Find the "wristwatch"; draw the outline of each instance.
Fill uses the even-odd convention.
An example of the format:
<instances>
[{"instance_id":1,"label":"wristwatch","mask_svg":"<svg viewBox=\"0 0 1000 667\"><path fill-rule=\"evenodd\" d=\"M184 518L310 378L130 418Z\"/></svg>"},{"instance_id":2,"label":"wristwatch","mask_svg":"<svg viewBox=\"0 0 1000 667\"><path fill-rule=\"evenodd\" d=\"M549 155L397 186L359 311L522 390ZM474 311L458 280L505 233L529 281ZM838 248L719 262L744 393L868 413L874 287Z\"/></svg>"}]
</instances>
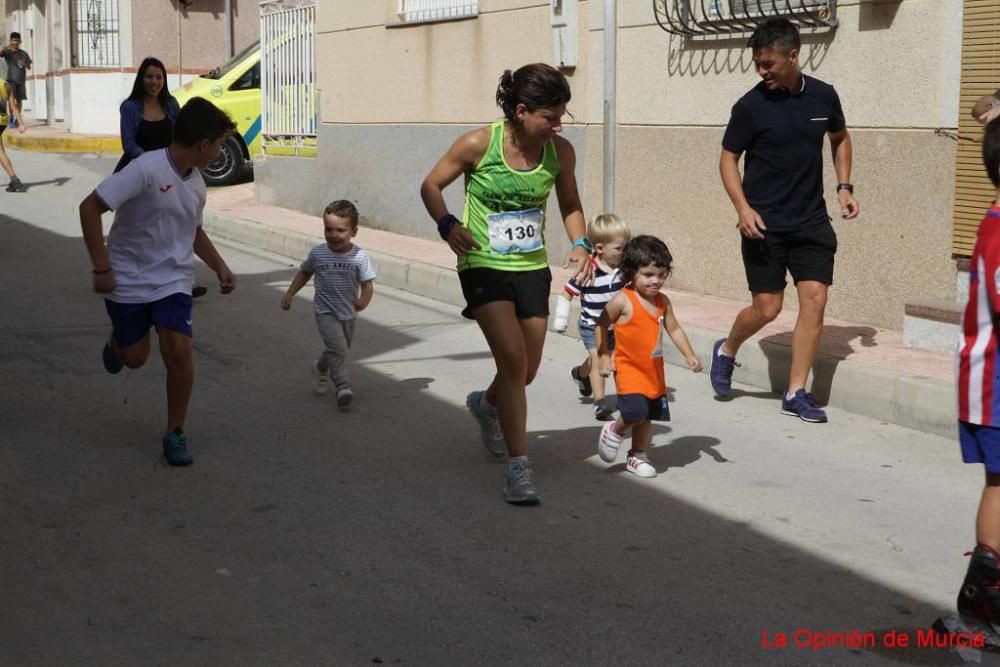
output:
<instances>
[{"instance_id":1,"label":"wristwatch","mask_svg":"<svg viewBox=\"0 0 1000 667\"><path fill-rule=\"evenodd\" d=\"M846 190L853 194L854 190L853 184L849 183L838 183L836 190L838 193L842 190Z\"/></svg>"}]
</instances>

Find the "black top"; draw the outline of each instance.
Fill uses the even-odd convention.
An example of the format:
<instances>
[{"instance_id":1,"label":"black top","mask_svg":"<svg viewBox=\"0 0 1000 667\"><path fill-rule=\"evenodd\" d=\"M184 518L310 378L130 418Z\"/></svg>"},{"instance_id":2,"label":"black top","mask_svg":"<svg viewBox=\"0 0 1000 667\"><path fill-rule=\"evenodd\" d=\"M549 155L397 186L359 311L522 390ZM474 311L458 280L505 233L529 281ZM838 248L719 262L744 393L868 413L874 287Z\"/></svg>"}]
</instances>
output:
<instances>
[{"instance_id":1,"label":"black top","mask_svg":"<svg viewBox=\"0 0 1000 667\"><path fill-rule=\"evenodd\" d=\"M136 133L135 142L145 152L169 147L172 142L172 121L166 117L158 121L140 120ZM130 163L131 159L126 153L120 160L114 171L115 174Z\"/></svg>"},{"instance_id":2,"label":"black top","mask_svg":"<svg viewBox=\"0 0 1000 667\"><path fill-rule=\"evenodd\" d=\"M840 132L847 127L839 98L833 87L817 79L803 74L803 87L794 94L786 90L768 91L763 81L752 89L735 104L722 143L724 149L737 154L745 152L743 189L749 205L760 214L769 230L778 231L799 229L830 220L823 196L823 139L826 132Z\"/></svg>"}]
</instances>

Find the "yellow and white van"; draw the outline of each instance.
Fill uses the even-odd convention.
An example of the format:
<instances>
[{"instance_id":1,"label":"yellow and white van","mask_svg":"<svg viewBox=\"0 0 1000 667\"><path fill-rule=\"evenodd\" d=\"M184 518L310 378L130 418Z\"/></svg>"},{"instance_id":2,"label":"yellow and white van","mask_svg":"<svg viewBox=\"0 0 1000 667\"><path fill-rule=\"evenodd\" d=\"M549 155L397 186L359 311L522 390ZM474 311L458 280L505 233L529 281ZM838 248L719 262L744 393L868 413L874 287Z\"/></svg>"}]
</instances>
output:
<instances>
[{"instance_id":1,"label":"yellow and white van","mask_svg":"<svg viewBox=\"0 0 1000 667\"><path fill-rule=\"evenodd\" d=\"M249 46L220 68L186 83L172 93L182 107L192 97L203 97L230 115L238 131L224 142L221 156L201 172L207 185L227 185L236 180L250 161L263 150L261 134L260 46L259 41Z\"/></svg>"}]
</instances>

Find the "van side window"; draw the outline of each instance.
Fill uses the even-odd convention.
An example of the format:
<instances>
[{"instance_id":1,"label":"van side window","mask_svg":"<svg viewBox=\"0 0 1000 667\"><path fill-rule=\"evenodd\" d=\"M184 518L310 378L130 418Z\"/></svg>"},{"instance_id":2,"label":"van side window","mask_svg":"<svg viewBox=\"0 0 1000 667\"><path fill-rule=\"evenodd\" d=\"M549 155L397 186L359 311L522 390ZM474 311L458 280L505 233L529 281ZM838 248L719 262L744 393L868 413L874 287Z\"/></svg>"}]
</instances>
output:
<instances>
[{"instance_id":1,"label":"van side window","mask_svg":"<svg viewBox=\"0 0 1000 667\"><path fill-rule=\"evenodd\" d=\"M260 64L259 62L246 72L235 82L230 86L230 90L247 90L260 88Z\"/></svg>"}]
</instances>

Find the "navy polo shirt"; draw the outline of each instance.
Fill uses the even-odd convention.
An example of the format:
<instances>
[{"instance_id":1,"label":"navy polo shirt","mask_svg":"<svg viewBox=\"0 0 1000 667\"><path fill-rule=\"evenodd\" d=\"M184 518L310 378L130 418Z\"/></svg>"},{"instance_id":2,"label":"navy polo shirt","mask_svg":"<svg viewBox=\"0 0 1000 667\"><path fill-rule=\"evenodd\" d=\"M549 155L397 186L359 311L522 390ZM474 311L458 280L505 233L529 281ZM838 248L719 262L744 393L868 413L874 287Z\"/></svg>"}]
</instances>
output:
<instances>
[{"instance_id":1,"label":"navy polo shirt","mask_svg":"<svg viewBox=\"0 0 1000 667\"><path fill-rule=\"evenodd\" d=\"M839 97L831 85L803 74L803 86L796 94L785 90L768 90L763 81L747 93L733 106L722 144L724 149L737 154L745 153L743 181L743 191L750 206L760 214L769 230L778 231L795 230L828 221L829 217L823 195L823 149L825 133L843 131L846 125Z\"/></svg>"}]
</instances>

